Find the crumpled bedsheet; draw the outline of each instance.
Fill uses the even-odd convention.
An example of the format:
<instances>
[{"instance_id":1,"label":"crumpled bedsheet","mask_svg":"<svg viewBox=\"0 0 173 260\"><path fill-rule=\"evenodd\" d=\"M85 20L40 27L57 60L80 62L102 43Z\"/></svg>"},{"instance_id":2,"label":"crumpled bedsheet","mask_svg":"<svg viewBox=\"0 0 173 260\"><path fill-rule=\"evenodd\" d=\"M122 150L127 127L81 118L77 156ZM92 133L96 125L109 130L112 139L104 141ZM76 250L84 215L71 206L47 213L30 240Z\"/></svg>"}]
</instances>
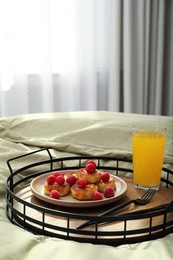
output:
<instances>
[{"instance_id":1,"label":"crumpled bedsheet","mask_svg":"<svg viewBox=\"0 0 173 260\"><path fill-rule=\"evenodd\" d=\"M86 259L113 260L126 259L131 260L142 259L173 259L173 233L163 238L135 244L128 244L115 247L100 245L95 245L88 243L82 243L54 238L46 237L39 235L35 235L16 226L10 223L6 216L6 203L5 199L6 193L6 182L9 175L9 170L7 166L7 160L16 156L29 153L43 147L48 147L52 149L56 157L60 157L76 155L93 155L120 156L130 158L132 154L131 145L131 140L132 130L134 126L150 125L167 127L167 137L164 162L165 165L173 166L173 117L132 114L101 111L92 111L90 112L74 112L56 113L34 114L14 116L0 119L0 260L22 260L39 259L46 260L50 258L51 260L58 259L84 260Z\"/></svg>"}]
</instances>

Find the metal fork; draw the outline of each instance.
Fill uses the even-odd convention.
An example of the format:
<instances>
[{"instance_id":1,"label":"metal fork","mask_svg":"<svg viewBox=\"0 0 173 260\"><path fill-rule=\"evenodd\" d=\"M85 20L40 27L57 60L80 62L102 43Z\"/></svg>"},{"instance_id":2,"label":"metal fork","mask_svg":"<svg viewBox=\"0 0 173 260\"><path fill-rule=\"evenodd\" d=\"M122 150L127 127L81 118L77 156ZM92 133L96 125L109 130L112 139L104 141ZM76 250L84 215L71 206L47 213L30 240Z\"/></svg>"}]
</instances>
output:
<instances>
[{"instance_id":1,"label":"metal fork","mask_svg":"<svg viewBox=\"0 0 173 260\"><path fill-rule=\"evenodd\" d=\"M136 205L146 205L150 201L156 190L155 188L149 188L144 194L136 199L127 201L106 211L98 215L99 216L106 216L121 209L130 204L133 203ZM94 220L90 220L86 222L85 222L77 227L77 229L80 229L96 223L96 221Z\"/></svg>"}]
</instances>

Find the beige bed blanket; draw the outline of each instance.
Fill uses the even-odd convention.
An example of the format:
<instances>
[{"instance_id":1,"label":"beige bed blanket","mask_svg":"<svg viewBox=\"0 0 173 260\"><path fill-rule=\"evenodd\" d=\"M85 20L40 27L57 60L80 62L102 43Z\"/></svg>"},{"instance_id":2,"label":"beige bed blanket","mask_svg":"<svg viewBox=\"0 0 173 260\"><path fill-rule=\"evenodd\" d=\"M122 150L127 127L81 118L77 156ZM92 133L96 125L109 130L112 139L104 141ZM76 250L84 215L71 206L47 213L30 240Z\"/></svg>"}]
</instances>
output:
<instances>
[{"instance_id":1,"label":"beige bed blanket","mask_svg":"<svg viewBox=\"0 0 173 260\"><path fill-rule=\"evenodd\" d=\"M6 260L10 259L19 260L40 259L45 260L49 259L53 260L58 259L85 260L97 258L99 260L138 259L173 259L173 233L163 238L152 241L129 245L124 245L116 247L105 246L101 245L83 244L71 241L65 241L61 239L51 238L38 235L34 235L10 223L6 216L6 204L5 200L6 190L6 182L9 172L6 162L10 158L36 150L42 147L48 147L52 149L56 157L60 157L76 155L96 155L119 156L131 158L131 141L132 127L135 126L149 125L166 127L167 131L167 139L165 153L164 164L172 168L173 162L173 117L130 114L99 111L101 112L79 112L40 114L35 114L20 116L9 117L0 119L0 260Z\"/></svg>"}]
</instances>

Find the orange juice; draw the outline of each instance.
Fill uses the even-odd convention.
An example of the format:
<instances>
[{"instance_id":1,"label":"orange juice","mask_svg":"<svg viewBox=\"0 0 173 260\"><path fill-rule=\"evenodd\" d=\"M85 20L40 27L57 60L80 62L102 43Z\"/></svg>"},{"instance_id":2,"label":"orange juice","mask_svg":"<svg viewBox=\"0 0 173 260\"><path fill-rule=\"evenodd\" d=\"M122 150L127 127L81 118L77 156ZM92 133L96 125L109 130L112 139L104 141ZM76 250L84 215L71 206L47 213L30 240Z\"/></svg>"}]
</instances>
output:
<instances>
[{"instance_id":1,"label":"orange juice","mask_svg":"<svg viewBox=\"0 0 173 260\"><path fill-rule=\"evenodd\" d=\"M134 182L136 187L146 188L149 187L159 187L161 177L162 169L164 154L164 150L166 138L166 136L164 132L151 130L152 131L136 131L133 135L133 166Z\"/></svg>"}]
</instances>

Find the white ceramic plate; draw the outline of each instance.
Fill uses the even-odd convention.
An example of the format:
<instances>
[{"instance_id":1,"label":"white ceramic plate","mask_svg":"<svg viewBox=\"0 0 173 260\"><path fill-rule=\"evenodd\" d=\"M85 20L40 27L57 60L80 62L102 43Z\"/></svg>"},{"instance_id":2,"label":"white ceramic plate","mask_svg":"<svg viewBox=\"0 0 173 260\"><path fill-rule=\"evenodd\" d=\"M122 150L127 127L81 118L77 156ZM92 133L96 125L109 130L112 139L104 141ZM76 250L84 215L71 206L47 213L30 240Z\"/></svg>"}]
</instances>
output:
<instances>
[{"instance_id":1,"label":"white ceramic plate","mask_svg":"<svg viewBox=\"0 0 173 260\"><path fill-rule=\"evenodd\" d=\"M110 198L104 198L103 200L99 200L95 201L94 200L88 201L79 201L73 198L70 194L66 196L60 198L59 200L50 198L48 195L44 194L44 182L45 184L47 178L50 173L46 173L33 179L31 182L31 189L34 195L35 196L41 200L55 205L66 207L80 208L95 207L105 205L111 203L120 199L125 193L127 189L127 184L120 178L116 176L112 175L109 176L113 179L115 179L116 185L115 196ZM67 170L63 172L67 173Z\"/></svg>"}]
</instances>

